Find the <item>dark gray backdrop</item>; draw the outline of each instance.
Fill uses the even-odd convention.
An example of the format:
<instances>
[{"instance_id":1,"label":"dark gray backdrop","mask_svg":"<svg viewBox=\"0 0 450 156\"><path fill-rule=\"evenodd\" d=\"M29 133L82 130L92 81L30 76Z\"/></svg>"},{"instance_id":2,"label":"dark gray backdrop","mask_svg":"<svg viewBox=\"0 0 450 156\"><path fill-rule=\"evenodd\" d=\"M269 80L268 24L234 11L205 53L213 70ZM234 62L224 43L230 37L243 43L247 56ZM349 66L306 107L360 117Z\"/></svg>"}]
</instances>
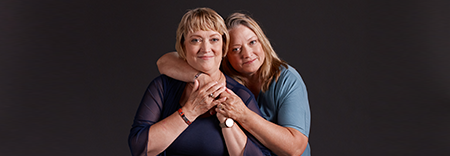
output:
<instances>
[{"instance_id":1,"label":"dark gray backdrop","mask_svg":"<svg viewBox=\"0 0 450 156\"><path fill-rule=\"evenodd\" d=\"M308 88L312 117L310 140L313 155L319 156L338 155L442 155L450 144L449 128L450 76L449 2L431 1L355 1L343 0L281 2L269 1L131 1L92 1L88 0L70 1L51 0L37 1L13 1L5 0L0 2L0 155L129 155L127 137L135 111L149 82L158 75L155 62L162 54L174 50L175 32L179 21L187 9L203 6L211 7L224 17L239 9L251 13L262 26L278 54L300 72Z\"/></svg>"}]
</instances>

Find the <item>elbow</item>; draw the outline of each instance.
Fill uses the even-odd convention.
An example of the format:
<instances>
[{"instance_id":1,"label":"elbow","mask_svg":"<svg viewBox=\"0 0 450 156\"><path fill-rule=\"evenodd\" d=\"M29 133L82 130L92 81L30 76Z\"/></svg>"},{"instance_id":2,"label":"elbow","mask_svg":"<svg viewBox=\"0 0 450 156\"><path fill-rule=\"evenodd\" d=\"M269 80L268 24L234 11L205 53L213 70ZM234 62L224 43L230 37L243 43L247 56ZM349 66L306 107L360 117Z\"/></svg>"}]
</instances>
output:
<instances>
[{"instance_id":1,"label":"elbow","mask_svg":"<svg viewBox=\"0 0 450 156\"><path fill-rule=\"evenodd\" d=\"M295 147L290 149L292 150L287 151L287 155L294 156L298 156L302 155L307 147L309 138L305 135L299 131L292 128L288 128L294 136L294 140L291 145L293 145L290 147Z\"/></svg>"},{"instance_id":2,"label":"elbow","mask_svg":"<svg viewBox=\"0 0 450 156\"><path fill-rule=\"evenodd\" d=\"M157 65L158 71L159 69L160 74L164 74L163 71L165 71L161 68L164 66L164 61L160 58L159 58L156 63Z\"/></svg>"},{"instance_id":3,"label":"elbow","mask_svg":"<svg viewBox=\"0 0 450 156\"><path fill-rule=\"evenodd\" d=\"M285 151L282 155L281 153L277 155L293 156L301 156L305 150L306 146L304 147L294 148L288 151Z\"/></svg>"},{"instance_id":4,"label":"elbow","mask_svg":"<svg viewBox=\"0 0 450 156\"><path fill-rule=\"evenodd\" d=\"M287 155L294 156L299 156L303 154L306 148L308 143L306 142L308 141L304 142L303 141L297 146L300 148L295 148L294 150L290 151L291 152Z\"/></svg>"},{"instance_id":5,"label":"elbow","mask_svg":"<svg viewBox=\"0 0 450 156\"><path fill-rule=\"evenodd\" d=\"M175 52L170 52L161 56L156 62L157 67L160 73L161 74L165 74L167 75L170 69L170 68L174 62L170 60L176 60L178 58L178 54Z\"/></svg>"},{"instance_id":6,"label":"elbow","mask_svg":"<svg viewBox=\"0 0 450 156\"><path fill-rule=\"evenodd\" d=\"M301 156L303 153L305 149L298 149L289 154L291 156Z\"/></svg>"}]
</instances>

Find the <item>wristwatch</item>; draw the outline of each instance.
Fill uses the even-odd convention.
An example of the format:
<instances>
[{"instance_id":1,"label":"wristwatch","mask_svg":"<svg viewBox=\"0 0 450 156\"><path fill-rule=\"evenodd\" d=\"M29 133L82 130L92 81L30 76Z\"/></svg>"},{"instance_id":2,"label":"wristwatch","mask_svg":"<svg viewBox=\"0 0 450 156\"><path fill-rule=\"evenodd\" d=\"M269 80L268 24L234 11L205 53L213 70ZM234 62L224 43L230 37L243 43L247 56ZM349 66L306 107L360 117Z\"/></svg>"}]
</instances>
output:
<instances>
[{"instance_id":1,"label":"wristwatch","mask_svg":"<svg viewBox=\"0 0 450 156\"><path fill-rule=\"evenodd\" d=\"M221 128L231 128L234 124L234 120L230 118L227 118L225 121L225 122L219 124Z\"/></svg>"}]
</instances>

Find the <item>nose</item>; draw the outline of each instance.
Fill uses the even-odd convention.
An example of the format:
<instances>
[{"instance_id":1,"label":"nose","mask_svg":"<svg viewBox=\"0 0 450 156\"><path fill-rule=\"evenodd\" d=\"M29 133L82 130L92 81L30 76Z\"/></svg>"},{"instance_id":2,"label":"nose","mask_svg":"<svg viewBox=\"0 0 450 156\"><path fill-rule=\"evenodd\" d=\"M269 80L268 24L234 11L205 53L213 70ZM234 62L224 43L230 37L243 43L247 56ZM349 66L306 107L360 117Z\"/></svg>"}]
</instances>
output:
<instances>
[{"instance_id":1,"label":"nose","mask_svg":"<svg viewBox=\"0 0 450 156\"><path fill-rule=\"evenodd\" d=\"M200 43L202 44L201 47L200 52L202 52L207 53L212 51L211 48L212 47L211 43L210 43L208 41Z\"/></svg>"},{"instance_id":2,"label":"nose","mask_svg":"<svg viewBox=\"0 0 450 156\"><path fill-rule=\"evenodd\" d=\"M251 57L253 53L251 48L244 46L243 46L241 50L241 57L243 58L247 58Z\"/></svg>"}]
</instances>

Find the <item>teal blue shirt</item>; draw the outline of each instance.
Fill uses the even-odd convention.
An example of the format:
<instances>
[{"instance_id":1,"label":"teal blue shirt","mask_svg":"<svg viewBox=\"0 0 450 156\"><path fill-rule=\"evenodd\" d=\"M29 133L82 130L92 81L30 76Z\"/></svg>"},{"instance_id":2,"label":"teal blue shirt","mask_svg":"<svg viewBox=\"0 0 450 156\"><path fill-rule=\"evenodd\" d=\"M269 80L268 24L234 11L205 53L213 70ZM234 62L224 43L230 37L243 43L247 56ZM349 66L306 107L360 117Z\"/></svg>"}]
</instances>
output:
<instances>
[{"instance_id":1,"label":"teal blue shirt","mask_svg":"<svg viewBox=\"0 0 450 156\"><path fill-rule=\"evenodd\" d=\"M278 81L273 80L270 85L268 90L265 92L260 92L257 100L262 114L267 120L277 124L284 127L291 127L299 131L305 135L305 136L309 137L310 125L310 111L306 87L299 73L292 67L288 65L288 69L282 66L282 70L278 79ZM311 155L310 150L309 143L306 149L302 156L307 156Z\"/></svg>"}]
</instances>

